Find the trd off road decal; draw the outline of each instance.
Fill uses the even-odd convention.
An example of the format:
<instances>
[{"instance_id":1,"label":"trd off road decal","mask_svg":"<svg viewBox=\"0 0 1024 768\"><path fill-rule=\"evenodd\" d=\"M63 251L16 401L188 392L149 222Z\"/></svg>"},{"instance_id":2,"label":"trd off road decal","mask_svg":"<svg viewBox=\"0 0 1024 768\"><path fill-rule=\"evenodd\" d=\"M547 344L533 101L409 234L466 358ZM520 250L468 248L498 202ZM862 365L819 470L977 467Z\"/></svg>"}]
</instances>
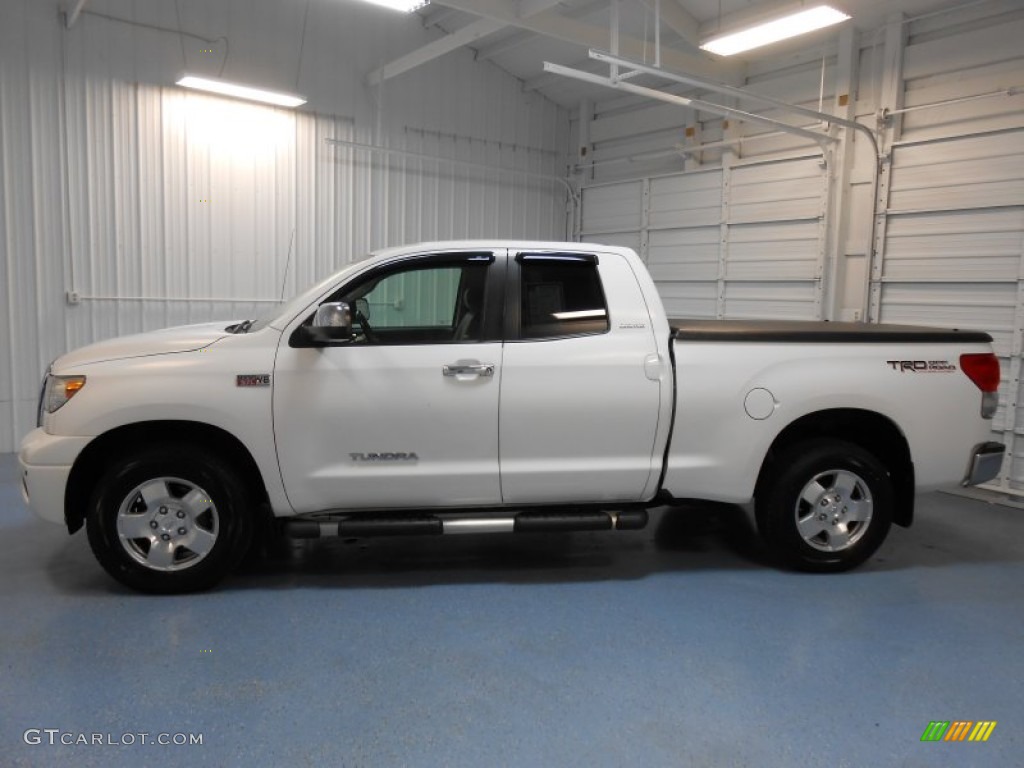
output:
<instances>
[{"instance_id":1,"label":"trd off road decal","mask_svg":"<svg viewBox=\"0 0 1024 768\"><path fill-rule=\"evenodd\" d=\"M885 363L893 370L902 373L946 373L955 372L958 368L947 360L903 360L899 361L889 360Z\"/></svg>"}]
</instances>

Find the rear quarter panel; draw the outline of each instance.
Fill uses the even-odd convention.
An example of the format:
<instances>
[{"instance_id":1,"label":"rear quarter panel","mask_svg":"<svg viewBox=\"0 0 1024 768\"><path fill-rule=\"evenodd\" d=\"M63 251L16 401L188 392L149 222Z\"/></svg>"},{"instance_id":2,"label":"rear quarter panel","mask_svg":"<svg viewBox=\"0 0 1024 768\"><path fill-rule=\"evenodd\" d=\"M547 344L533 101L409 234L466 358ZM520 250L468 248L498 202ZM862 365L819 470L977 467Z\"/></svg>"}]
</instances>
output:
<instances>
[{"instance_id":1,"label":"rear quarter panel","mask_svg":"<svg viewBox=\"0 0 1024 768\"><path fill-rule=\"evenodd\" d=\"M981 392L959 368L960 353L992 351L987 344L681 342L676 340L677 406L664 486L672 495L741 503L750 502L763 461L774 440L789 425L806 415L837 408L854 408L874 412L892 420L909 444L919 491L954 485L963 478L970 448L990 437L991 422L980 418ZM747 394L758 387L770 391L775 405L768 418L754 419L744 407ZM914 371L889 362L909 361L946 361L953 370Z\"/></svg>"}]
</instances>

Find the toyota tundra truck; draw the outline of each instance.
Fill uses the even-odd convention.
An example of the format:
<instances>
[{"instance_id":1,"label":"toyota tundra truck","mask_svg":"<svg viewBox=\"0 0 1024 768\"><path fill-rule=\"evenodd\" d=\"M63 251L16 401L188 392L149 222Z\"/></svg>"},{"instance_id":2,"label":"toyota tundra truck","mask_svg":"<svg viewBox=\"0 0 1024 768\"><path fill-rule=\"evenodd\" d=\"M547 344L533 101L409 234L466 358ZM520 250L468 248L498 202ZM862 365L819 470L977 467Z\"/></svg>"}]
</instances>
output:
<instances>
[{"instance_id":1,"label":"toyota tundra truck","mask_svg":"<svg viewBox=\"0 0 1024 768\"><path fill-rule=\"evenodd\" d=\"M46 372L39 403L38 426L21 444L19 457L23 498L39 516L75 532L84 526L96 559L114 578L136 590L167 593L207 589L224 578L262 535L295 537L528 533L642 528L651 508L686 498L748 505L769 553L783 566L819 572L854 568L878 550L892 525L911 525L916 492L988 481L1000 471L1004 445L989 441L1001 372L988 335L977 331L831 322L670 320L641 258L625 247L559 242L460 241L387 249L347 267L260 318L193 325L103 341L60 356Z\"/></svg>"}]
</instances>

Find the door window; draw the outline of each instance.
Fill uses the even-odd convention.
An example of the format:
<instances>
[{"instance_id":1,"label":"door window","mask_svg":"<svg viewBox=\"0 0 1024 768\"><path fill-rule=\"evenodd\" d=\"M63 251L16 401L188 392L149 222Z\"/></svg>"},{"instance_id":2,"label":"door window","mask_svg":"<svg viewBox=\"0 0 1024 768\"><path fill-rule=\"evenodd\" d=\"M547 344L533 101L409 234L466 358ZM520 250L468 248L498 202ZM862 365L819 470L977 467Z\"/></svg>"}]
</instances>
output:
<instances>
[{"instance_id":1,"label":"door window","mask_svg":"<svg viewBox=\"0 0 1024 768\"><path fill-rule=\"evenodd\" d=\"M357 334L354 344L407 344L476 342L482 339L486 273L492 259L489 254L484 257L459 260L443 259L420 259L372 274L330 300L347 302L353 310L353 329Z\"/></svg>"}]
</instances>

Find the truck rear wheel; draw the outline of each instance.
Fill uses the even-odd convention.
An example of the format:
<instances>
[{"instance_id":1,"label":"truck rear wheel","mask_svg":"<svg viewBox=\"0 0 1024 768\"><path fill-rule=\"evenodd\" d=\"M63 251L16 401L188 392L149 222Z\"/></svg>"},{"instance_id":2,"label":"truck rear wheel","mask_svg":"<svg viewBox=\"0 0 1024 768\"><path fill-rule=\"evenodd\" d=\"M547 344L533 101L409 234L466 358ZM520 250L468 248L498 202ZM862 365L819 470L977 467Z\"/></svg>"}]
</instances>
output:
<instances>
[{"instance_id":1,"label":"truck rear wheel","mask_svg":"<svg viewBox=\"0 0 1024 768\"><path fill-rule=\"evenodd\" d=\"M756 500L758 527L772 554L791 567L812 572L837 572L856 567L874 554L887 536L893 516L893 489L887 470L874 455L855 444L834 439L819 439L801 442L783 451L768 470L779 474L765 480Z\"/></svg>"},{"instance_id":2,"label":"truck rear wheel","mask_svg":"<svg viewBox=\"0 0 1024 768\"><path fill-rule=\"evenodd\" d=\"M157 593L179 593L206 589L213 586L238 564L250 545L252 533L248 495L230 465L213 454L189 445L175 445L129 455L113 462L98 484L88 505L87 530L90 545L98 561L114 578L135 590Z\"/></svg>"}]
</instances>

